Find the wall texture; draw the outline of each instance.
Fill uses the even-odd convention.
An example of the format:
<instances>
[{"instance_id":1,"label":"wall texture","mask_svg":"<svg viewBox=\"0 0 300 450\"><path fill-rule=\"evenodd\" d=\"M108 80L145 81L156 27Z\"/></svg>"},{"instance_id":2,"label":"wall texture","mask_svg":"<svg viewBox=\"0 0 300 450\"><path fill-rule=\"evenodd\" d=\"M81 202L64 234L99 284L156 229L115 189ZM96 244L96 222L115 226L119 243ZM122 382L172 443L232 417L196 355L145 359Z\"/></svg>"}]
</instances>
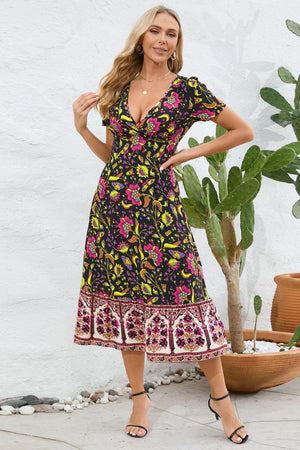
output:
<instances>
[{"instance_id":1,"label":"wall texture","mask_svg":"<svg viewBox=\"0 0 300 450\"><path fill-rule=\"evenodd\" d=\"M83 388L90 389L126 383L126 377L119 351L97 347L81 347L73 343L84 243L92 197L104 164L90 151L73 126L72 102L82 93L96 90L100 77L107 72L139 15L157 3L152 1L84 0L2 0L0 4L1 27L3 31L0 64L3 83L1 87L1 214L1 337L0 397L25 394L48 395L73 395ZM283 129L273 124L269 118L275 111L260 99L259 89L265 85L277 88L292 101L292 85L283 86L277 75L277 68L283 64L298 76L296 60L299 53L299 39L288 31L285 25L286 17L300 22L299 0L243 0L190 0L187 4L179 0L166 0L164 4L177 10L181 17L184 34L184 67L180 74L198 76L219 98L251 124L255 132L255 143L263 149L276 149L295 138L290 128ZM299 271L299 230L300 222L292 218L291 207L297 196L292 186L277 183L265 178L261 192L256 201L256 219L255 242L248 252L246 268L241 280L245 326L252 327L254 320L252 301L254 294L260 294L265 302L258 328L270 329L270 307L275 287L273 278L276 274ZM226 287L220 268L212 256L202 230L194 230L208 288L226 324ZM202 138L215 132L212 123L196 123L182 141L180 148L186 147L188 137ZM97 113L90 112L89 127L100 139L106 136ZM231 150L228 157L229 164L239 163L250 143ZM153 372L160 373L166 371L170 365L146 362L146 378ZM205 160L193 160L197 172L203 177L208 172Z\"/></svg>"}]
</instances>

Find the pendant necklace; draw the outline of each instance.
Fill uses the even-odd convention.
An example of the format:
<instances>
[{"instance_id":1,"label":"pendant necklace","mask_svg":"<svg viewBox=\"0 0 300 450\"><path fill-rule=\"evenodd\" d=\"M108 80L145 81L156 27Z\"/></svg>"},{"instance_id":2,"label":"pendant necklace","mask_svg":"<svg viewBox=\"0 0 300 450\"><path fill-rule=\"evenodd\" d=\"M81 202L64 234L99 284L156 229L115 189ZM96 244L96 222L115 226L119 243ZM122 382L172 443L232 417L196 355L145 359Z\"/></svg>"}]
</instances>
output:
<instances>
[{"instance_id":1,"label":"pendant necklace","mask_svg":"<svg viewBox=\"0 0 300 450\"><path fill-rule=\"evenodd\" d=\"M166 74L161 77L157 78L154 80L149 80L144 77L140 74L139 75L140 77L149 82L157 81L157 80L165 78L170 72L170 69ZM149 90L144 89L143 91L142 89L142 94L145 95L147 95L149 91Z\"/></svg>"}]
</instances>

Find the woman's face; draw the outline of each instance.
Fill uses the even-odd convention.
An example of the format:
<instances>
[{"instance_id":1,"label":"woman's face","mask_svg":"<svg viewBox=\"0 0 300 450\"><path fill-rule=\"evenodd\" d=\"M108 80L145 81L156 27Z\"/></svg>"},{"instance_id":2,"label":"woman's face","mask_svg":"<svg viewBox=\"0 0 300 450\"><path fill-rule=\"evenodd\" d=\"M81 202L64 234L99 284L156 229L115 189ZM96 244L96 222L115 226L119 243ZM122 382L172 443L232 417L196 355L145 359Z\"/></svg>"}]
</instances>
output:
<instances>
[{"instance_id":1,"label":"woman's face","mask_svg":"<svg viewBox=\"0 0 300 450\"><path fill-rule=\"evenodd\" d=\"M152 23L148 29L144 34L141 43L143 47L144 57L148 57L155 62L166 63L176 49L178 40L179 31L179 27L178 23L174 17L166 13L158 13L155 17Z\"/></svg>"}]
</instances>

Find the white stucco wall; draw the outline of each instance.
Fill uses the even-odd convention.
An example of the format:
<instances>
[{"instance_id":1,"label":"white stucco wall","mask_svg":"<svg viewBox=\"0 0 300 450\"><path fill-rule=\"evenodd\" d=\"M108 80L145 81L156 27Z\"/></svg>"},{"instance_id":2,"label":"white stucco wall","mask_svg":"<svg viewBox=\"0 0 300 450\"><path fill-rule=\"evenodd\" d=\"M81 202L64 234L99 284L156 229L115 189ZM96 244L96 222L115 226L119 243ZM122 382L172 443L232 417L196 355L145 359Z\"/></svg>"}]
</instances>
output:
<instances>
[{"instance_id":1,"label":"white stucco wall","mask_svg":"<svg viewBox=\"0 0 300 450\"><path fill-rule=\"evenodd\" d=\"M1 90L1 255L0 398L31 393L38 395L71 395L83 388L90 389L127 383L120 351L95 346L83 347L73 343L85 237L92 198L104 163L91 152L73 126L72 102L82 93L96 90L101 76L108 72L117 53L122 49L124 41L140 14L160 2L131 0L50 0L2 0L0 4L1 28L3 32L0 61L2 85ZM164 4L177 10L181 18L184 34L184 67L180 74L198 76L218 97L251 124L255 132L255 141L231 150L228 159L229 164L239 163L248 147L255 143L263 149L275 149L296 139L290 127L283 129L271 122L269 116L276 111L260 99L259 89L265 85L277 88L292 101L294 86L282 84L277 75L277 68L283 64L298 76L299 39L286 29L285 18L300 21L299 0L214 0L166 1ZM245 326L253 327L252 298L259 293L265 301L258 328L270 329L270 307L275 288L273 278L276 274L299 271L299 222L292 217L291 208L298 197L293 187L264 178L261 192L255 201L256 211L255 242L249 250L246 268L241 280ZM212 256L203 230L194 230L208 288L226 325L226 287L220 268ZM180 148L186 147L188 137L192 136L200 140L215 131L212 123L196 123L183 140ZM97 113L91 112L88 126L101 140L106 136ZM146 362L146 374L166 371L171 364L155 364ZM207 165L204 160L193 160L200 177L206 176Z\"/></svg>"}]
</instances>

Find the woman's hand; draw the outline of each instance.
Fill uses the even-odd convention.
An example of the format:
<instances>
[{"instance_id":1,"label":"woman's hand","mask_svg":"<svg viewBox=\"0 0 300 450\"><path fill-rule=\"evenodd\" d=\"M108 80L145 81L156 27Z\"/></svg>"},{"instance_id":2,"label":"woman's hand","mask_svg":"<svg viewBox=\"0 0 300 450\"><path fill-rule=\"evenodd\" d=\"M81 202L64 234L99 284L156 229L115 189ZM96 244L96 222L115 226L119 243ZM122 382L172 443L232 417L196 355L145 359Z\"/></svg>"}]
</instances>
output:
<instances>
[{"instance_id":1,"label":"woman's hand","mask_svg":"<svg viewBox=\"0 0 300 450\"><path fill-rule=\"evenodd\" d=\"M87 116L89 112L97 103L99 99L98 95L94 92L89 92L82 95L75 100L72 105L73 105L74 121L76 130L80 133L87 128Z\"/></svg>"},{"instance_id":2,"label":"woman's hand","mask_svg":"<svg viewBox=\"0 0 300 450\"><path fill-rule=\"evenodd\" d=\"M177 152L166 161L160 166L160 170L163 170L167 168L168 166L173 165L173 167L175 167L180 164L189 160L190 158L190 149L182 149L181 151Z\"/></svg>"}]
</instances>

